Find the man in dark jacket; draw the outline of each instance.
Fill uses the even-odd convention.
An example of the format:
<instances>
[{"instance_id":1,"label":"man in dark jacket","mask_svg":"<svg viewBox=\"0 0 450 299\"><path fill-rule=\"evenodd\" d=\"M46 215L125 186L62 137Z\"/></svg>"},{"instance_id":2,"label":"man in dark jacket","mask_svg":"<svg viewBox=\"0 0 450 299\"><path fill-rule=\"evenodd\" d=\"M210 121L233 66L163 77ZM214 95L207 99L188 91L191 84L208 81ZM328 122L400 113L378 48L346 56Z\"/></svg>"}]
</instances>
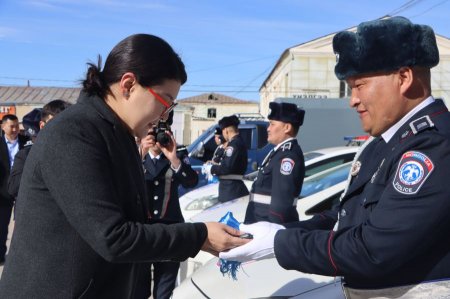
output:
<instances>
[{"instance_id":1,"label":"man in dark jacket","mask_svg":"<svg viewBox=\"0 0 450 299\"><path fill-rule=\"evenodd\" d=\"M247 168L247 148L243 140L239 134L238 126L240 122L236 115L224 117L219 121L219 126L227 143L221 162L217 165L206 165L205 169L206 175L211 174L219 177L219 201L224 202L238 198L249 194L248 190L242 180L242 176L244 175Z\"/></svg>"},{"instance_id":2,"label":"man in dark jacket","mask_svg":"<svg viewBox=\"0 0 450 299\"><path fill-rule=\"evenodd\" d=\"M450 174L450 114L442 100L435 100L431 94L431 68L439 63L439 55L434 32L429 26L413 24L402 16L361 23L355 32L346 31L336 34L333 40L333 47L338 59L334 72L340 80L346 80L352 91L350 105L359 113L363 129L374 138L365 147L354 163L351 172L351 179L338 207L339 218L326 228L321 223L331 224L323 215L310 221L294 223L295 228L287 229L275 224L259 223L240 228L254 234L254 239L249 244L220 256L241 261L264 258L274 254L282 267L309 273L332 276L343 276L345 298L448 298L450 294L450 240L447 235L450 230L450 190L447 185Z\"/></svg>"},{"instance_id":3,"label":"man in dark jacket","mask_svg":"<svg viewBox=\"0 0 450 299\"><path fill-rule=\"evenodd\" d=\"M24 127L25 134L31 138L25 145L23 149L19 151L15 157L14 164L12 168L8 183L8 193L15 198L17 198L18 193L23 170L24 168L25 162L33 144L39 132L45 125L49 121L57 114L61 112L68 107L71 103L57 99L46 104L42 109L36 108L24 116L22 123Z\"/></svg>"},{"instance_id":4,"label":"man in dark jacket","mask_svg":"<svg viewBox=\"0 0 450 299\"><path fill-rule=\"evenodd\" d=\"M296 137L299 129L303 122L305 111L290 103L281 103L271 102L269 105L269 111L268 142L275 145L275 148L267 155L258 171L258 175L252 186L249 203L247 208L244 222L248 224L260 221L267 221L277 223L285 223L299 220L297 209L297 199L301 190L305 173L305 167L303 153L297 141Z\"/></svg>"},{"instance_id":5,"label":"man in dark jacket","mask_svg":"<svg viewBox=\"0 0 450 299\"><path fill-rule=\"evenodd\" d=\"M8 228L14 203L14 197L9 194L7 185L11 169L13 167L16 154L23 148L28 138L19 134L19 122L17 116L8 113L7 115L3 116L1 126L2 133L0 136L0 263L4 262L7 249L6 245L8 234Z\"/></svg>"}]
</instances>

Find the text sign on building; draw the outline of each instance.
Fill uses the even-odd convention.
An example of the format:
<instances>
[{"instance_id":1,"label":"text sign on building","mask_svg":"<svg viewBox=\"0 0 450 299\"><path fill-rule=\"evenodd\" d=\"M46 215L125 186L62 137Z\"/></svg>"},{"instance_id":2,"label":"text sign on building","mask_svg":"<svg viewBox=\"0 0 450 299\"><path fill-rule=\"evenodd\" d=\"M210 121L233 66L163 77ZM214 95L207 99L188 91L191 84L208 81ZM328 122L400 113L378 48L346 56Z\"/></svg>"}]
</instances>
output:
<instances>
[{"instance_id":1,"label":"text sign on building","mask_svg":"<svg viewBox=\"0 0 450 299\"><path fill-rule=\"evenodd\" d=\"M16 114L16 109L15 105L0 105L0 120L2 119L4 115L9 114Z\"/></svg>"},{"instance_id":2,"label":"text sign on building","mask_svg":"<svg viewBox=\"0 0 450 299\"><path fill-rule=\"evenodd\" d=\"M327 97L327 95L313 94L293 94L292 98L303 99L326 99Z\"/></svg>"}]
</instances>

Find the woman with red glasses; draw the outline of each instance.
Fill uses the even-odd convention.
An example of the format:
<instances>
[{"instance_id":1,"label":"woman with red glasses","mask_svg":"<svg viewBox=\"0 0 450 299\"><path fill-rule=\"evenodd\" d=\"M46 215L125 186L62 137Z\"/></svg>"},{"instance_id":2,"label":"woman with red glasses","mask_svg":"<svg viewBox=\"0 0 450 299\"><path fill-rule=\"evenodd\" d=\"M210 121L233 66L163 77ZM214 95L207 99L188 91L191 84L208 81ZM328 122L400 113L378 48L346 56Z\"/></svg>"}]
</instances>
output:
<instances>
[{"instance_id":1,"label":"woman with red glasses","mask_svg":"<svg viewBox=\"0 0 450 299\"><path fill-rule=\"evenodd\" d=\"M247 242L237 237L239 232L218 223L162 224L150 224L142 164L135 141L135 137L143 137L151 127L172 110L181 85L186 82L187 78L183 63L167 42L153 35L138 34L127 37L114 47L108 56L102 70L100 56L96 65L90 63L77 104L64 111L41 132L29 155L23 174L17 209L18 215L13 239L0 284L0 298L137 298L136 288L142 262L157 261L180 261L196 255L201 249L214 254ZM175 141L171 135L173 143L163 150L168 156L176 152Z\"/></svg>"}]
</instances>

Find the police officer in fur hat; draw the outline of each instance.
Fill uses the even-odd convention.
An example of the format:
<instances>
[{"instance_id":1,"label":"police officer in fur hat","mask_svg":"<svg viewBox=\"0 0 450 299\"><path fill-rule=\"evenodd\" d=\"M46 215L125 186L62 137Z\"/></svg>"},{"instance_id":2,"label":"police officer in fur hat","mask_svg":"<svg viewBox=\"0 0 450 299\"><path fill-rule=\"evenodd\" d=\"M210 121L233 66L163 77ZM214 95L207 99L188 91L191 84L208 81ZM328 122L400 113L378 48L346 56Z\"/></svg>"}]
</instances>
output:
<instances>
[{"instance_id":1,"label":"police officer in fur hat","mask_svg":"<svg viewBox=\"0 0 450 299\"><path fill-rule=\"evenodd\" d=\"M305 111L290 103L281 103L271 102L269 105L270 111L268 117L269 121L269 125L267 129L268 135L268 142L276 146L264 160L259 170L257 178L253 184L247 209L245 219L245 223L249 224L261 221L267 221L277 223L282 223L298 221L299 217L296 207L298 196L301 190L305 173L305 169L303 153L296 139L299 128L303 123Z\"/></svg>"},{"instance_id":2,"label":"police officer in fur hat","mask_svg":"<svg viewBox=\"0 0 450 299\"><path fill-rule=\"evenodd\" d=\"M443 101L432 98L430 69L439 63L439 55L434 32L430 27L412 23L402 16L361 23L355 32L344 31L336 34L333 40L333 47L338 59L335 72L339 79L346 80L352 91L350 104L359 115L363 129L372 136L372 141L366 144L355 160L349 183L337 208L338 214L330 213L317 216L311 220L297 223L288 229L277 224L259 223L241 226L239 230L253 233L254 240L230 252L221 254L222 258L242 261L265 258L274 254L282 267L320 275L343 276L345 298L450 298L450 216L450 189L447 184L450 173L450 114Z\"/></svg>"},{"instance_id":3,"label":"police officer in fur hat","mask_svg":"<svg viewBox=\"0 0 450 299\"><path fill-rule=\"evenodd\" d=\"M219 121L219 127L226 142L227 142L222 159L218 165L209 164L204 167L206 174L211 174L219 177L219 201L224 202L248 195L249 193L247 188L243 182L242 178L247 168L247 148L243 140L239 134L238 126L240 122L237 116L233 115L224 117Z\"/></svg>"}]
</instances>

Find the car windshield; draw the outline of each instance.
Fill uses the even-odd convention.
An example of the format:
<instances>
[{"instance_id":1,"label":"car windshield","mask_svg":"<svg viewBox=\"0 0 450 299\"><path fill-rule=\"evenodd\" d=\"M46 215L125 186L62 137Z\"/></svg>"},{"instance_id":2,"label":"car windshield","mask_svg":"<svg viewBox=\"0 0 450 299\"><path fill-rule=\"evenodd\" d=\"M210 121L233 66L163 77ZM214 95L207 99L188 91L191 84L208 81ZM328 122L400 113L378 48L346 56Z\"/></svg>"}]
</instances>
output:
<instances>
[{"instance_id":1,"label":"car windshield","mask_svg":"<svg viewBox=\"0 0 450 299\"><path fill-rule=\"evenodd\" d=\"M335 185L346 180L350 169L351 163L348 163L341 165L312 177L309 179L304 181L301 192L299 198L303 198L312 195L325 189Z\"/></svg>"}]
</instances>

